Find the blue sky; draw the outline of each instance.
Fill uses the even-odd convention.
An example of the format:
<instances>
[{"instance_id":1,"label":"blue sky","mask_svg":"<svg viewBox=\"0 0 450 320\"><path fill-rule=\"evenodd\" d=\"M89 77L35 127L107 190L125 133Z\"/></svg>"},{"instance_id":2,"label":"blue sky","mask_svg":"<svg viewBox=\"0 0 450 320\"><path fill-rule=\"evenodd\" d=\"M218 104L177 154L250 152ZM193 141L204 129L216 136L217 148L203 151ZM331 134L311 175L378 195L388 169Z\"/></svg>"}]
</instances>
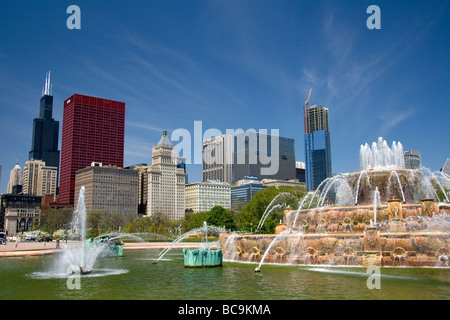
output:
<instances>
[{"instance_id":1,"label":"blue sky","mask_svg":"<svg viewBox=\"0 0 450 320\"><path fill-rule=\"evenodd\" d=\"M126 102L125 165L144 162L151 164L151 147L158 142L162 130L188 129L193 135L194 121L202 121L203 129L279 129L279 135L295 139L296 161L304 161L303 125L302 109L308 92L312 88L310 103L329 107L333 173L359 171L359 149L361 144L375 142L380 135L389 142L400 141L406 149L421 150L423 165L433 170L439 170L450 155L449 145L450 95L450 1L386 1L376 0L304 1L230 0L222 1L176 0L154 1L1 1L0 8L0 162L2 169L0 192L5 192L10 172L17 160L21 167L26 163L31 145L32 123L39 112L39 101L47 70L51 70L54 101L54 118L62 124L63 100L75 93L90 95ZM81 30L69 30L66 26L67 6L77 4L81 10ZM366 27L367 7L374 4L381 8L381 30L370 30ZM188 171L190 182L201 180L201 165L189 165Z\"/></svg>"}]
</instances>

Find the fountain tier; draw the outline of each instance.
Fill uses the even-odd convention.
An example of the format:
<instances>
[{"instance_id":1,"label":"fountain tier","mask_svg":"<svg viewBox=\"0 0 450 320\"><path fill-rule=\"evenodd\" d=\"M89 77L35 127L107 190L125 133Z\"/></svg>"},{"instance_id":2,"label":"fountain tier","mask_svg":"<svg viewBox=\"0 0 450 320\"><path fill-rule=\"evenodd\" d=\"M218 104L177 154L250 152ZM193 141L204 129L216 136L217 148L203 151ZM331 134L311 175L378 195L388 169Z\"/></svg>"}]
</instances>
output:
<instances>
[{"instance_id":1,"label":"fountain tier","mask_svg":"<svg viewBox=\"0 0 450 320\"><path fill-rule=\"evenodd\" d=\"M252 262L258 263L257 272L263 262L302 264L355 265L365 266L372 264L383 266L449 266L450 236L450 207L443 181L448 184L450 178L442 173L431 173L426 170L404 169L403 150L401 143L393 143L391 150L383 139L379 138L377 143L361 146L360 159L362 170L354 173L337 175L327 179L314 191L309 193L300 203L298 210L285 210L284 223L277 226L275 235L254 235L222 234L220 238L223 251L224 260ZM267 218L266 213L261 220Z\"/></svg>"}]
</instances>

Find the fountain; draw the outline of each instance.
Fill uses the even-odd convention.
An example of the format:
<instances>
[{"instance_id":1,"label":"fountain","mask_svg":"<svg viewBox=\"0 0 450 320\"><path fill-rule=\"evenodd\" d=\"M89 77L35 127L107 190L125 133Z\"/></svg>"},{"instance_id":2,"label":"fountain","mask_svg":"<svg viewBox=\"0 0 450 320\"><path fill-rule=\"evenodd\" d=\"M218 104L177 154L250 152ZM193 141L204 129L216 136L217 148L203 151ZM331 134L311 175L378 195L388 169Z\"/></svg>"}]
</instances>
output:
<instances>
[{"instance_id":1,"label":"fountain","mask_svg":"<svg viewBox=\"0 0 450 320\"><path fill-rule=\"evenodd\" d=\"M225 261L253 262L259 264L255 271L259 271L263 263L273 263L311 265L368 266L374 264L380 266L449 267L450 237L450 206L445 188L450 188L450 178L443 173L434 173L427 169L406 169L404 163L403 148L400 142L393 142L392 148L380 137L376 143L362 145L360 149L361 171L345 174L340 174L324 180L316 190L308 193L300 203L297 210L285 210L283 227L278 226L276 234L263 235L257 234L237 234L221 233L220 240ZM260 220L266 219L269 208Z\"/></svg>"},{"instance_id":2,"label":"fountain","mask_svg":"<svg viewBox=\"0 0 450 320\"><path fill-rule=\"evenodd\" d=\"M83 185L80 189L79 196L76 209L75 209L71 224L71 227L74 232L80 235L80 246L76 247L72 247L68 246L64 247L62 252L57 261L56 268L61 272L85 274L91 273L96 262L99 257L112 256L119 256L123 255L123 249L117 240L121 236L115 235L114 239L108 235L104 235L94 238L86 239L86 219L87 215L85 203L85 188Z\"/></svg>"},{"instance_id":3,"label":"fountain","mask_svg":"<svg viewBox=\"0 0 450 320\"><path fill-rule=\"evenodd\" d=\"M184 259L184 263L185 267L218 267L222 266L222 250L218 249L212 250L210 245L208 243L208 230L206 220L203 225L203 238L201 243L198 249L183 249Z\"/></svg>"},{"instance_id":4,"label":"fountain","mask_svg":"<svg viewBox=\"0 0 450 320\"><path fill-rule=\"evenodd\" d=\"M193 250L183 249L183 253L185 258L185 266L196 267L207 267L222 266L222 250L217 248L218 246L217 242L212 243L207 241L208 237L208 230L218 234L223 232L223 228L207 225L206 221L204 221L203 226L199 228L195 228L185 233L173 241L171 245L161 251L152 263L157 264L173 247L184 239L191 236L197 236L198 234L202 234L202 241L198 248Z\"/></svg>"}]
</instances>

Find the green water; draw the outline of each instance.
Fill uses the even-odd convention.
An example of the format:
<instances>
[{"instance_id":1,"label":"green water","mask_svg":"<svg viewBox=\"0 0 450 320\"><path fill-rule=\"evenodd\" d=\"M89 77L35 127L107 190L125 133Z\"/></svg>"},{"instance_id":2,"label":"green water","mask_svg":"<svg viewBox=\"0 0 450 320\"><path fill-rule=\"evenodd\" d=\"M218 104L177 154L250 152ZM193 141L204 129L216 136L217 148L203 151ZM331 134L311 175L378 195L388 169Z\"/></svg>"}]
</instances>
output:
<instances>
[{"instance_id":1,"label":"green water","mask_svg":"<svg viewBox=\"0 0 450 320\"><path fill-rule=\"evenodd\" d=\"M50 270L57 255L34 257L0 258L0 299L110 299L187 300L237 300L350 299L429 299L449 300L450 296L450 269L381 268L380 289L368 289L366 269L360 268L340 268L263 265L259 274L254 272L256 265L225 262L221 268L184 268L182 250L171 250L159 264L151 264L159 251L152 250L125 251L124 257L99 259L92 274L80 277L80 289L67 289L67 276L53 276Z\"/></svg>"}]
</instances>

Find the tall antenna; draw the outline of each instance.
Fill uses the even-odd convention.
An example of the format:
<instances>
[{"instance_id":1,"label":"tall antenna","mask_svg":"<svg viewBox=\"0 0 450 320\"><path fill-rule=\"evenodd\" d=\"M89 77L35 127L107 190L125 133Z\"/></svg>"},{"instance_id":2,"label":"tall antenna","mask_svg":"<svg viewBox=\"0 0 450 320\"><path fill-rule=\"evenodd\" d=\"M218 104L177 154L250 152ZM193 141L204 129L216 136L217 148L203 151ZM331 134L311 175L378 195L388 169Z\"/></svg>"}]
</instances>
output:
<instances>
[{"instance_id":1,"label":"tall antenna","mask_svg":"<svg viewBox=\"0 0 450 320\"><path fill-rule=\"evenodd\" d=\"M52 92L52 86L50 80L50 71L47 73L46 74L45 84L44 86L42 95L44 96L45 95L51 96Z\"/></svg>"}]
</instances>

